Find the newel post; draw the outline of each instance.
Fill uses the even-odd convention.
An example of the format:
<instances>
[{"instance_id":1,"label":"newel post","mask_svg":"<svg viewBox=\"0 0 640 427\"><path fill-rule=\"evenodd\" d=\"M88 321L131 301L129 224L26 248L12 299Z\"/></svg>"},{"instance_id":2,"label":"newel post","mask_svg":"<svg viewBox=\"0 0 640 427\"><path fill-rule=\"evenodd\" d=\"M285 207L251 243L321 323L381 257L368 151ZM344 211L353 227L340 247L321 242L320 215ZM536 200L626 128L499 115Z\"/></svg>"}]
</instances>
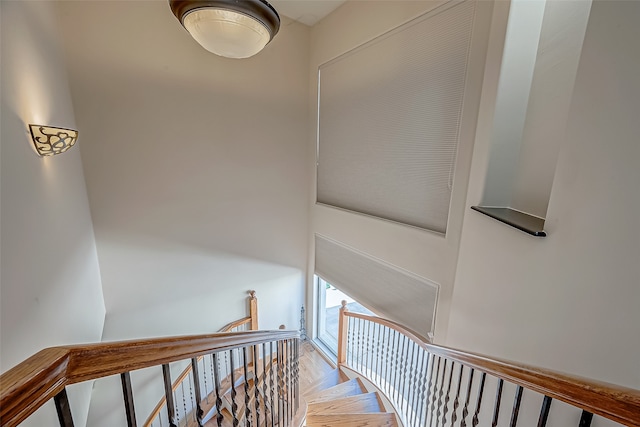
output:
<instances>
[{"instance_id":1,"label":"newel post","mask_svg":"<svg viewBox=\"0 0 640 427\"><path fill-rule=\"evenodd\" d=\"M347 301L343 299L342 305L339 311L338 340L337 360L338 364L345 364L347 359L347 344L348 322L345 314L348 310L346 306L347 306Z\"/></svg>"},{"instance_id":2,"label":"newel post","mask_svg":"<svg viewBox=\"0 0 640 427\"><path fill-rule=\"evenodd\" d=\"M250 330L254 331L259 329L258 324L258 301L256 295L256 291L254 290L249 291L250 296L249 301L249 309L251 321Z\"/></svg>"}]
</instances>

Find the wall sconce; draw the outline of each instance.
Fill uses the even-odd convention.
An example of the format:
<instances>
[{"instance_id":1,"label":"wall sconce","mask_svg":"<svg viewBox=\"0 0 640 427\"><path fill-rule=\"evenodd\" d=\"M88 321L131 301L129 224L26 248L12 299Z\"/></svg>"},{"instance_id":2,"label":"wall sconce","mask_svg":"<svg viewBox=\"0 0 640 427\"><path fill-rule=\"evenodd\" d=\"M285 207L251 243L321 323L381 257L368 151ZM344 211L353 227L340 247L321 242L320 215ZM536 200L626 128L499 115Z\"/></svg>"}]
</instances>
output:
<instances>
[{"instance_id":1,"label":"wall sconce","mask_svg":"<svg viewBox=\"0 0 640 427\"><path fill-rule=\"evenodd\" d=\"M75 145L78 135L78 131L74 130L55 127L29 124L33 143L37 152L41 156L51 156L65 152Z\"/></svg>"}]
</instances>

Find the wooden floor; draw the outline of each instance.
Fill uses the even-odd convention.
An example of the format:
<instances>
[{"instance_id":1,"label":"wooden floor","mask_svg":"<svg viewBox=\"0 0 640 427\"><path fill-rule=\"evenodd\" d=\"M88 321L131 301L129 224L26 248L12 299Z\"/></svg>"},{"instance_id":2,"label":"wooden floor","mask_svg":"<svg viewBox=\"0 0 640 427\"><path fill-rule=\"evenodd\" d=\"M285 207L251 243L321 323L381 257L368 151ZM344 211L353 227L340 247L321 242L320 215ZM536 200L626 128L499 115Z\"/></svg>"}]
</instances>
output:
<instances>
[{"instance_id":1,"label":"wooden floor","mask_svg":"<svg viewBox=\"0 0 640 427\"><path fill-rule=\"evenodd\" d=\"M303 395L308 391L310 387L331 374L335 368L329 364L323 355L309 342L303 342L301 346L299 366L300 372L299 371L300 390Z\"/></svg>"}]
</instances>

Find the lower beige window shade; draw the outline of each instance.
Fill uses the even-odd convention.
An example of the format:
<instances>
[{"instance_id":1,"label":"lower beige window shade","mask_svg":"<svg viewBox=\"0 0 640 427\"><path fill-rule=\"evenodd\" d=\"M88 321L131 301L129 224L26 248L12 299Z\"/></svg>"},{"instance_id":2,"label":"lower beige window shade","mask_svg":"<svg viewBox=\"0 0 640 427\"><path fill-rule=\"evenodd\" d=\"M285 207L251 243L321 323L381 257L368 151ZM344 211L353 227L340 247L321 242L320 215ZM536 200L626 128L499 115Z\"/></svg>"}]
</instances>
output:
<instances>
[{"instance_id":1,"label":"lower beige window shade","mask_svg":"<svg viewBox=\"0 0 640 427\"><path fill-rule=\"evenodd\" d=\"M405 325L419 333L426 335L433 332L439 286L437 284L377 259L330 239L315 235L315 271L317 275L380 315Z\"/></svg>"}]
</instances>

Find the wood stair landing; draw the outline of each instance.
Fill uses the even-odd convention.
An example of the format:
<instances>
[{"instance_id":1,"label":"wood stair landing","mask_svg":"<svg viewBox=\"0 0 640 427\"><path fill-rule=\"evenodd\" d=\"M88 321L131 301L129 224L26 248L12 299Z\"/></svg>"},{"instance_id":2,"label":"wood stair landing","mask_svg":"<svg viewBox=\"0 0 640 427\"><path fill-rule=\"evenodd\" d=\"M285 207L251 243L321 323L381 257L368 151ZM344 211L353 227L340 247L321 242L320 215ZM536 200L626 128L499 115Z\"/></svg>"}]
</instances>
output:
<instances>
[{"instance_id":1,"label":"wood stair landing","mask_svg":"<svg viewBox=\"0 0 640 427\"><path fill-rule=\"evenodd\" d=\"M307 413L310 415L333 413L373 413L382 412L384 408L379 399L377 393L367 393L339 399L309 404Z\"/></svg>"},{"instance_id":2,"label":"wood stair landing","mask_svg":"<svg viewBox=\"0 0 640 427\"><path fill-rule=\"evenodd\" d=\"M355 414L337 414L315 415L313 423L308 421L306 425L316 427L397 427L394 413Z\"/></svg>"},{"instance_id":3,"label":"wood stair landing","mask_svg":"<svg viewBox=\"0 0 640 427\"><path fill-rule=\"evenodd\" d=\"M304 396L308 404L310 405L314 403L323 402L362 394L367 392L365 388L359 379L352 379L329 388L310 394Z\"/></svg>"},{"instance_id":4,"label":"wood stair landing","mask_svg":"<svg viewBox=\"0 0 640 427\"><path fill-rule=\"evenodd\" d=\"M303 396L308 404L306 420L304 425L308 427L397 427L395 413L386 412L381 399L377 392L368 392L359 378L349 379L340 370L336 370L307 389Z\"/></svg>"}]
</instances>

